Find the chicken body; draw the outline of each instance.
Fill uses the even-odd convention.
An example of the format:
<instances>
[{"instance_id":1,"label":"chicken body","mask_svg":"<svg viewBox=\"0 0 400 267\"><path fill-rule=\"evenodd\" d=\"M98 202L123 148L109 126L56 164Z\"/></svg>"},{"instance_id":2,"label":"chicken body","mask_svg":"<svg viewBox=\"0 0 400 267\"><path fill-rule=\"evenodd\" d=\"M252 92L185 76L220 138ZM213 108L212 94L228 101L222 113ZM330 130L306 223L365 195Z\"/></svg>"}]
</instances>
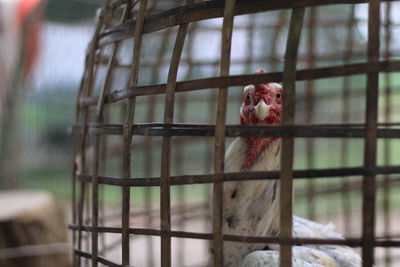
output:
<instances>
[{"instance_id":1,"label":"chicken body","mask_svg":"<svg viewBox=\"0 0 400 267\"><path fill-rule=\"evenodd\" d=\"M279 232L279 180L262 180L258 181L229 182L224 184L223 213L223 233L228 234L259 236L277 236ZM348 246L317 245L319 246L293 246L293 266L356 267L361 266L361 257ZM237 266L246 257L241 266L253 267L258 266L279 266L270 264L279 256L279 246L262 244L232 242L226 241L223 246L225 266ZM318 238L330 238L343 239L341 235L334 231L334 225L322 225L297 216L293 216L293 236L297 237ZM281 139L274 139L269 145L257 158L249 171L262 171L279 170L280 166ZM239 168L244 164L245 158L238 155L243 155L246 150L246 142L241 138L236 138L226 152L225 168L226 172L244 171ZM247 256L252 251L260 251L258 253ZM268 265L260 264L267 261Z\"/></svg>"},{"instance_id":2,"label":"chicken body","mask_svg":"<svg viewBox=\"0 0 400 267\"><path fill-rule=\"evenodd\" d=\"M262 180L258 181L229 182L224 183L223 214L223 233L228 234L251 235L257 236L276 235L279 233L279 217L277 217L279 205L279 193L278 182L275 180ZM251 171L279 170L280 164L280 159L281 139L272 140L269 145L256 160L250 170ZM223 246L225 266L236 266L249 252L265 248L266 244L244 243L231 242L226 241ZM240 166L244 165L246 159L239 155L245 155L247 145L242 138L236 138L228 149L226 154L225 167L225 172L235 172L242 171Z\"/></svg>"},{"instance_id":3,"label":"chicken body","mask_svg":"<svg viewBox=\"0 0 400 267\"><path fill-rule=\"evenodd\" d=\"M317 245L315 246L294 246L292 249L293 255L292 262L294 267L306 267L310 266L319 267L359 267L363 264L360 257L352 248L345 246L323 245ZM296 237L321 238L329 238L342 239L343 237L334 231L334 226L330 224L326 225L322 225L297 216L293 216L293 235ZM279 248L276 244L267 248L270 250L260 250L247 254L240 264L234 264L229 266L252 267L260 267L279 266Z\"/></svg>"},{"instance_id":4,"label":"chicken body","mask_svg":"<svg viewBox=\"0 0 400 267\"><path fill-rule=\"evenodd\" d=\"M224 182L223 195L223 234L230 234L252 236L277 236L279 232L279 180L260 180L257 181ZM280 170L281 139L270 137L238 137L232 143L227 150L225 158L225 172L262 171ZM240 120L242 125L276 124L281 122L282 99L283 89L278 83L265 83L258 85L249 85L244 88L243 104L240 109ZM301 246L293 247L293 264L298 267L307 266L352 267L361 266L361 259L350 247L323 245L325 246ZM260 266L278 266L279 258L278 245L272 245L225 241L223 245L224 265L228 267L235 266L247 267ZM330 238L343 238L338 234L333 232L332 226L321 225L299 217L293 216L293 235L297 237ZM265 70L258 70L257 73L265 73Z\"/></svg>"}]
</instances>

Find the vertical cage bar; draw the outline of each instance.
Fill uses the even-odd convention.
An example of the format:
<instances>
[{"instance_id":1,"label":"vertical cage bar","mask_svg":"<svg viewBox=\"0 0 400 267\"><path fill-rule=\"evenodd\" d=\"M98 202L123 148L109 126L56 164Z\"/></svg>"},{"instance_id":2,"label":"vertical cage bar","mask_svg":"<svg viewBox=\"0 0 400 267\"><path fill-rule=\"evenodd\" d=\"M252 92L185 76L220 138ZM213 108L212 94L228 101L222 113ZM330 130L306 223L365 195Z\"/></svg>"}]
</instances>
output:
<instances>
[{"instance_id":1,"label":"vertical cage bar","mask_svg":"<svg viewBox=\"0 0 400 267\"><path fill-rule=\"evenodd\" d=\"M308 67L311 68L315 67L315 37L317 33L315 29L315 24L317 17L317 7L313 7L308 10L310 10L308 28L307 44L308 54ZM315 101L315 81L311 80L306 82L306 124L312 124L313 120ZM312 180L307 181L308 215L309 219L314 220L315 218L316 208L314 196L315 196L315 181L311 179ZM315 160L314 156L315 150L315 140L309 137L306 141L306 166L311 169L315 168L314 164Z\"/></svg>"},{"instance_id":2,"label":"vertical cage bar","mask_svg":"<svg viewBox=\"0 0 400 267\"><path fill-rule=\"evenodd\" d=\"M100 158L100 151L101 135L97 134L95 136L95 141L93 159L94 159L93 164L92 187L92 222L93 230L91 234L92 236L91 243L92 241L92 266L97 266L98 248L98 233L97 229L98 225L98 211L99 207L98 202L99 194L98 190L99 186L98 181ZM103 118L104 100L105 95L108 91L109 84L111 77L112 71L112 67L114 63L116 53L118 49L118 44L114 44L113 47L111 56L108 64L106 77L102 87L96 110L96 122L99 123L103 122Z\"/></svg>"},{"instance_id":3,"label":"vertical cage bar","mask_svg":"<svg viewBox=\"0 0 400 267\"><path fill-rule=\"evenodd\" d=\"M177 187L178 219L178 229L183 230L185 225L186 215L185 211L186 209L186 199L187 195L185 186L182 185ZM176 148L175 161L177 164L175 168L177 173L184 173L185 169L185 158L184 154L185 152L182 140L175 143ZM185 239L181 238L177 240L176 253L176 262L177 266L184 266L186 250L184 245ZM179 96L177 110L178 108L179 115L177 119L181 122L185 120L186 106L186 97L185 92Z\"/></svg>"},{"instance_id":4,"label":"vertical cage bar","mask_svg":"<svg viewBox=\"0 0 400 267\"><path fill-rule=\"evenodd\" d=\"M189 80L193 72L193 66L192 61L193 51L192 47L193 47L194 36L196 29L196 24L191 24L188 30L187 41L186 59L187 59L186 63L188 68L187 72L185 76L185 80ZM179 217L178 222L178 229L183 230L185 226L186 214L186 199L187 195L185 186L177 186L177 200L179 209L178 213ZM181 173L187 170L184 167L186 162L185 159L185 150L183 146L184 142L178 141L176 144L176 154L175 158L176 166L175 166L177 173ZM177 240L176 253L176 262L177 266L184 266L185 260L185 255L187 255L187 251L185 246L186 240L182 238ZM180 93L177 107L178 113L177 120L182 123L186 121L187 107L186 103L187 101L186 93Z\"/></svg>"},{"instance_id":5,"label":"vertical cage bar","mask_svg":"<svg viewBox=\"0 0 400 267\"><path fill-rule=\"evenodd\" d=\"M108 139L110 138L106 135L101 139L100 146L100 152L99 159L102 164L100 164L100 168L99 172L103 174L105 174L107 169L107 154L109 150L109 144ZM99 184L99 211L98 224L100 225L104 225L105 221L105 191L106 185L102 184ZM103 234L99 236L99 246L101 249L98 254L101 254L101 250L103 250L106 246L106 242L105 235ZM110 121L110 106L105 106L104 111L104 117L103 122L107 123L108 122Z\"/></svg>"},{"instance_id":6,"label":"vertical cage bar","mask_svg":"<svg viewBox=\"0 0 400 267\"><path fill-rule=\"evenodd\" d=\"M295 82L297 58L299 44L303 23L305 8L301 7L302 8L294 8L292 11L285 55L283 78L284 97L283 106L283 124L289 125L294 123L295 107ZM292 237L292 227L293 213L292 209L293 191L293 162L294 138L282 138L281 168L280 173L280 179L281 183L280 190L280 237ZM288 267L292 266L292 245L280 245L280 267Z\"/></svg>"},{"instance_id":7,"label":"vertical cage bar","mask_svg":"<svg viewBox=\"0 0 400 267\"><path fill-rule=\"evenodd\" d=\"M364 149L364 166L366 169L376 167L377 139L377 118L379 78L379 73L377 68L367 74L367 86L366 109L366 131ZM363 214L362 235L363 233L362 251L363 267L373 266L374 262L375 216L376 182L375 175L365 175L363 178ZM379 60L380 22L380 0L369 0L369 6L368 29L368 62L376 66Z\"/></svg>"},{"instance_id":8,"label":"vertical cage bar","mask_svg":"<svg viewBox=\"0 0 400 267\"><path fill-rule=\"evenodd\" d=\"M86 225L91 225L92 221L91 212L91 187L89 183L86 188L87 192L86 191L85 196L84 207L85 211L83 214L87 218L83 218L83 223ZM90 243L91 237L91 233L87 232L86 232L84 238L83 236L83 241L85 246L85 250L87 251L91 251L91 241ZM84 258L85 264L83 265L88 266L89 264L89 260L91 260L91 258ZM89 168L89 159L87 162L87 168ZM90 147L88 147L88 151L90 151ZM88 139L91 138L89 134Z\"/></svg>"},{"instance_id":9,"label":"vertical cage bar","mask_svg":"<svg viewBox=\"0 0 400 267\"><path fill-rule=\"evenodd\" d=\"M91 243L92 241L92 266L94 267L98 266L98 231L97 229L99 225L98 223L99 215L99 185L98 180L100 165L100 155L101 135L97 134L96 133L95 138L93 161L92 189L92 222L93 230L91 234L92 236ZM113 71L117 54L120 46L120 42L115 42L112 47L111 54L108 62L106 75L100 92L98 101L96 109L96 123L100 123L104 122L104 103L105 95L109 93L110 89ZM128 12L128 8L126 8L122 17L121 22L123 22L126 20Z\"/></svg>"},{"instance_id":10,"label":"vertical cage bar","mask_svg":"<svg viewBox=\"0 0 400 267\"><path fill-rule=\"evenodd\" d=\"M78 104L76 114L76 118L79 122L81 116L83 116L80 148L79 155L80 155L79 162L81 174L87 174L86 150L89 141L88 138L88 126L90 115L90 107L86 107L82 110L79 105L81 97L88 97L92 95L94 88L94 83L97 64L94 62L97 43L99 34L103 27L105 19L102 13L110 1L111 0L106 0L102 6L100 14L98 18L98 22L91 41L88 54L86 58L85 66L87 71L82 82L80 90L78 93ZM87 187L85 182L81 182L79 195L77 216L78 224L78 249L82 249L82 238L83 240L82 232L84 205ZM78 257L74 263L75 266L80 266L82 261Z\"/></svg>"},{"instance_id":11,"label":"vertical cage bar","mask_svg":"<svg viewBox=\"0 0 400 267\"><path fill-rule=\"evenodd\" d=\"M98 267L97 261L98 255L98 229L97 231L98 223L98 190L99 184L98 186L99 157L100 135L95 136L94 156L93 168L92 183L92 222L93 230L91 233L91 251L92 267Z\"/></svg>"},{"instance_id":12,"label":"vertical cage bar","mask_svg":"<svg viewBox=\"0 0 400 267\"><path fill-rule=\"evenodd\" d=\"M186 186L178 186L177 188L178 214L178 226L181 231L185 225L186 215L185 211L186 205L185 203L186 199ZM186 76L186 80L190 79L193 69L191 60L193 41L194 38L188 38L194 34L195 26L192 24L190 28L188 27L187 31L189 32L187 43L187 64L188 70ZM184 155L185 151L183 146L184 142L180 142L178 141L175 146L176 148L175 160L177 164L175 168L178 173L181 173L185 171L185 157ZM178 239L176 245L176 266L184 266L185 258L186 253L185 244L186 239ZM186 97L186 93L179 94L178 105L178 113L177 120L183 123L186 118L186 104L187 100ZM191 4L193 3L193 0L184 0L184 5Z\"/></svg>"},{"instance_id":13,"label":"vertical cage bar","mask_svg":"<svg viewBox=\"0 0 400 267\"><path fill-rule=\"evenodd\" d=\"M88 142L88 126L90 114L90 107L85 107L83 111L83 117L82 128L79 157L79 161L80 169L81 174L87 174L86 153ZM83 234L81 228L83 224L84 203L85 199L86 189L86 182L80 182L79 192L78 209L77 220L78 218L78 249L82 249L82 244ZM90 81L94 71L94 55L95 49L92 45L89 52L88 60L88 67L87 80L86 84L87 88L85 93L82 93L86 96L91 96L93 89L88 88L94 84ZM77 266L80 266L80 261L78 258ZM97 36L95 35L92 43ZM97 31L98 28L100 32L100 27L97 27Z\"/></svg>"},{"instance_id":14,"label":"vertical cage bar","mask_svg":"<svg viewBox=\"0 0 400 267\"><path fill-rule=\"evenodd\" d=\"M171 266L171 237L170 233L171 229L171 217L170 194L170 179L171 157L171 137L164 135L162 143L161 166L160 196L161 218L161 265L167 267ZM175 97L175 90L177 74L183 48L188 27L188 24L180 24L174 48L168 75L168 79L166 87L164 119L164 124L171 124L173 121Z\"/></svg>"},{"instance_id":15,"label":"vertical cage bar","mask_svg":"<svg viewBox=\"0 0 400 267\"><path fill-rule=\"evenodd\" d=\"M80 150L82 141L81 140L83 131L76 133L73 130L73 137L77 136L77 139L73 138L73 142L76 142L73 147L76 147L73 153L73 158L74 162L73 167L72 195L72 220L73 224L79 224L78 221L80 216L78 211L79 199L77 202L77 186L78 188L77 176L78 172L81 172L82 165L82 161L79 157ZM75 113L75 122L78 123L80 122L80 118L82 111L82 109L79 103L84 91L85 87L85 80L87 72L88 58L86 58L85 65L85 71L81 79L80 86L78 90L76 102L77 103ZM77 234L75 230L73 230L72 235L73 249L79 246L80 241L78 241ZM72 252L73 258L73 266L78 266L79 262L79 258L74 251ZM81 228L78 229L78 234L81 235ZM83 182L79 183L81 189L83 186Z\"/></svg>"},{"instance_id":16,"label":"vertical cage bar","mask_svg":"<svg viewBox=\"0 0 400 267\"><path fill-rule=\"evenodd\" d=\"M342 222L344 229L346 235L349 235L351 231L352 221L353 217L351 213L352 207L350 199L349 182L349 177L343 177L341 184L341 201L344 216L343 217L343 222ZM350 15L348 21L347 27L346 46L347 48L345 52L343 60L345 64L349 64L353 55L354 35L353 33L355 21L355 5L351 5ZM342 97L342 123L348 123L349 121L351 101L350 96L351 84L352 78L347 76L343 78L341 97ZM348 147L350 142L346 139L341 139L341 166L344 167L348 164L349 156L348 158L349 151Z\"/></svg>"},{"instance_id":17,"label":"vertical cage bar","mask_svg":"<svg viewBox=\"0 0 400 267\"><path fill-rule=\"evenodd\" d=\"M166 30L163 34L161 42L160 48L157 55L157 60L152 71L151 83L156 85L159 81L160 67L161 69L163 55L167 48L170 38L170 30ZM154 164L153 165L154 157L154 146L152 143L152 137L146 135L144 143L144 151L145 157L147 161L145 167L145 177L151 177L153 172ZM151 215L151 211L153 206L152 187L144 187L144 197L145 209L147 212L146 221L146 225L151 226L153 225L153 219ZM158 100L157 96L151 95L148 100L149 101L146 121L151 122L155 120L155 115L156 101ZM153 240L150 236L146 241L147 259L147 266L151 267L154 266L154 247Z\"/></svg>"},{"instance_id":18,"label":"vertical cage bar","mask_svg":"<svg viewBox=\"0 0 400 267\"><path fill-rule=\"evenodd\" d=\"M382 207L383 205L384 227L384 238L390 238L391 228L391 218L392 218L390 210L391 177L385 174L383 184L383 200ZM390 58L390 44L392 39L391 34L392 29L391 14L391 2L386 2L385 16L385 20L384 24L385 28L385 47L384 49L385 53L384 57L387 62ZM392 113L391 102L390 100L392 95L391 80L391 73L385 73L384 76L385 85L384 98L384 119L387 123L391 122L391 115ZM385 138L384 143L384 165L390 165L391 151L392 151L390 146L391 140ZM391 249L386 247L385 252L384 261L386 267L391 266L392 261L391 256Z\"/></svg>"},{"instance_id":19,"label":"vertical cage bar","mask_svg":"<svg viewBox=\"0 0 400 267\"><path fill-rule=\"evenodd\" d=\"M224 172L225 139L226 116L227 104L227 88L219 88L218 94L217 110L215 132L214 155L214 173L219 174ZM213 190L213 244L214 256L213 261L215 267L223 266L223 241L222 236L223 200L223 182L215 182ZM221 39L221 51L220 74L222 76L229 75L231 50L232 33L233 29L234 12L236 1L234 0L226 0L225 2L223 23Z\"/></svg>"},{"instance_id":20,"label":"vertical cage bar","mask_svg":"<svg viewBox=\"0 0 400 267\"><path fill-rule=\"evenodd\" d=\"M79 132L72 128L72 143L73 151L72 153L73 157L72 158L74 162L73 164L72 173L72 186L71 184L72 194L71 198L72 204L72 211L71 209L72 215L72 223L77 226L77 206L76 208L77 203L76 198L77 178L77 174L78 168L77 163L75 160L78 154L79 149L79 145L81 136ZM71 235L72 233L72 242L73 248L75 248L77 244L76 231L72 229ZM75 253L71 253L73 266L76 266L76 257Z\"/></svg>"},{"instance_id":21,"label":"vertical cage bar","mask_svg":"<svg viewBox=\"0 0 400 267\"><path fill-rule=\"evenodd\" d=\"M123 158L122 162L123 168L123 178L128 180L131 176L131 159L132 135L132 127L135 113L136 101L136 97L130 97L128 100L123 133ZM131 74L129 84L130 88L138 84L140 60L142 43L142 33L146 8L148 0L141 0L138 13L137 14L134 39L133 58L130 72ZM130 187L124 186L122 189L122 264L129 265L130 259L129 219L130 207ZM131 2L128 2L128 10L131 11Z\"/></svg>"}]
</instances>

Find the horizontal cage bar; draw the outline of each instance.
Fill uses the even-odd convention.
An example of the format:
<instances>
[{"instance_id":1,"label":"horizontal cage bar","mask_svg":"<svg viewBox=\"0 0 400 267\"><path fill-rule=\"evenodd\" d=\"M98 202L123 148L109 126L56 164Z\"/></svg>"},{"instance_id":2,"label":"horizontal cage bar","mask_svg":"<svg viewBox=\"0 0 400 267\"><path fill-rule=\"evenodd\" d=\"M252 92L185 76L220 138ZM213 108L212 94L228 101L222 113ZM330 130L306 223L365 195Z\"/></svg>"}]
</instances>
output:
<instances>
[{"instance_id":1,"label":"horizontal cage bar","mask_svg":"<svg viewBox=\"0 0 400 267\"><path fill-rule=\"evenodd\" d=\"M313 238L304 238L296 237L292 238L268 236L246 236L227 234L223 234L223 241L230 241L250 243L286 244L299 245L345 245L353 247L359 247L362 243L362 238L331 239ZM203 233L179 231L167 231L162 234L168 234L172 237L197 239L212 240L213 238L212 233ZM84 226L80 227L77 225L69 225L70 230L79 230L87 232L96 231L100 233L121 233L121 228L113 227L100 227ZM140 235L161 236L162 231L157 229L137 228L129 228L129 233L132 235ZM383 239L385 240L374 240L373 247L400 247L400 240Z\"/></svg>"},{"instance_id":2,"label":"horizontal cage bar","mask_svg":"<svg viewBox=\"0 0 400 267\"><path fill-rule=\"evenodd\" d=\"M170 27L181 24L223 17L224 13L224 2L216 0L212 1L207 1L179 7L146 17L144 21L143 34L154 32ZM295 8L296 7L309 7L329 5L350 4L357 4L368 3L368 0L272 0L268 1L262 0L242 0L237 2L234 13L234 15L241 15L269 11ZM136 21L130 21L109 29L101 34L99 40L99 48L114 42L134 37L134 30L136 25ZM388 1L395 1L393 0L385 0Z\"/></svg>"},{"instance_id":3,"label":"horizontal cage bar","mask_svg":"<svg viewBox=\"0 0 400 267\"><path fill-rule=\"evenodd\" d=\"M365 63L350 64L346 65L320 68L306 69L296 71L296 81L330 78L356 75L365 74L372 71L387 72L391 72L400 71L400 61L381 61L377 64ZM206 78L179 82L176 83L176 92L184 92L207 89L215 89L220 87L243 86L250 84L254 84L266 82L282 82L282 72L275 72L273 73L261 74L239 75ZM165 94L166 83L154 85L138 86L120 90L116 90L106 95L104 99L105 103L113 103L136 96L141 96L159 94ZM82 107L98 105L98 96L84 97L79 100L79 105Z\"/></svg>"},{"instance_id":4,"label":"horizontal cage bar","mask_svg":"<svg viewBox=\"0 0 400 267\"><path fill-rule=\"evenodd\" d=\"M266 180L279 179L279 171L266 171L262 172L244 172L215 174L193 175L171 176L171 186L180 185L201 184L217 182L242 181L249 180ZM372 168L359 167L351 168L342 168L320 169L296 170L293 173L293 178L297 179L312 178L324 178L340 176L356 176L361 175L396 174L400 174L400 166L379 166ZM113 185L118 186L144 187L151 186L160 186L160 177L148 178L137 178L125 179L114 177L109 177L99 176L99 184ZM80 174L76 176L81 182L91 183L92 176L87 174L86 175Z\"/></svg>"},{"instance_id":5,"label":"horizontal cage bar","mask_svg":"<svg viewBox=\"0 0 400 267\"><path fill-rule=\"evenodd\" d=\"M225 136L230 137L247 136L252 137L261 136L284 137L305 137L309 138L313 137L330 138L364 138L366 131L364 124L315 124L311 125L268 125L264 126L258 125L226 125ZM215 126L203 124L173 124L150 123L146 124L137 124L133 125L133 135L156 136L182 136L203 137L214 136L215 132ZM123 135L124 125L120 124L113 124L91 123L89 126L89 133L96 135ZM400 138L400 129L387 128L390 126L398 126L398 123L385 123L386 128L377 128L377 138ZM79 131L79 125L75 125L71 130Z\"/></svg>"}]
</instances>

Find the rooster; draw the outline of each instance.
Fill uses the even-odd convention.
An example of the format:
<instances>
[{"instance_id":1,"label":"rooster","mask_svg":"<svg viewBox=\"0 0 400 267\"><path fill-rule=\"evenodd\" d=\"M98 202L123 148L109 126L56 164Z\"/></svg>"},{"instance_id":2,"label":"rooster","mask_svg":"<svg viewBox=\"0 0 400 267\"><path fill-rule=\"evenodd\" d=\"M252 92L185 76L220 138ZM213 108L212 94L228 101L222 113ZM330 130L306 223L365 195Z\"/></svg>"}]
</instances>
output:
<instances>
[{"instance_id":1,"label":"rooster","mask_svg":"<svg viewBox=\"0 0 400 267\"><path fill-rule=\"evenodd\" d=\"M223 234L229 234L259 236L277 236L279 232L279 180L261 180L259 181L224 182L223 197ZM237 137L226 151L225 164L225 172L262 171L280 170L281 139L276 137ZM240 125L269 125L281 123L282 115L282 107L283 89L281 85L276 83L264 83L255 85L249 85L244 88L243 102L240 108ZM301 246L293 247L293 262L295 266L330 266L334 267L343 266L350 267L361 266L361 259L351 248L325 245L305 247ZM223 245L224 261L224 266L247 266L277 266L279 259L278 246L272 245L245 243L240 243L225 241ZM299 217L293 216L293 235L299 237L343 238L338 234L334 233L331 225L321 225ZM260 74L267 73L262 68L255 73Z\"/></svg>"}]
</instances>

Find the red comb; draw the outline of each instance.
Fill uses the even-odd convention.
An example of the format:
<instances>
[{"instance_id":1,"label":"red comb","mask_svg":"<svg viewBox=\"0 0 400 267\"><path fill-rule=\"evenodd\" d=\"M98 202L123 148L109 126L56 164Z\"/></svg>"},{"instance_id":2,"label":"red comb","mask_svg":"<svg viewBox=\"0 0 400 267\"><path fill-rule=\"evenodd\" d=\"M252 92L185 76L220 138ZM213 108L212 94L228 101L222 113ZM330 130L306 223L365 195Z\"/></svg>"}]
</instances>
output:
<instances>
[{"instance_id":1,"label":"red comb","mask_svg":"<svg viewBox=\"0 0 400 267\"><path fill-rule=\"evenodd\" d=\"M266 84L268 83L263 83L255 85L256 92L257 91L264 91L266 88ZM256 73L257 74L263 74L267 73L266 70L265 70L261 68L257 70Z\"/></svg>"},{"instance_id":2,"label":"red comb","mask_svg":"<svg viewBox=\"0 0 400 267\"><path fill-rule=\"evenodd\" d=\"M264 69L260 68L262 69L258 69L256 72L256 74L263 74L267 73Z\"/></svg>"}]
</instances>

